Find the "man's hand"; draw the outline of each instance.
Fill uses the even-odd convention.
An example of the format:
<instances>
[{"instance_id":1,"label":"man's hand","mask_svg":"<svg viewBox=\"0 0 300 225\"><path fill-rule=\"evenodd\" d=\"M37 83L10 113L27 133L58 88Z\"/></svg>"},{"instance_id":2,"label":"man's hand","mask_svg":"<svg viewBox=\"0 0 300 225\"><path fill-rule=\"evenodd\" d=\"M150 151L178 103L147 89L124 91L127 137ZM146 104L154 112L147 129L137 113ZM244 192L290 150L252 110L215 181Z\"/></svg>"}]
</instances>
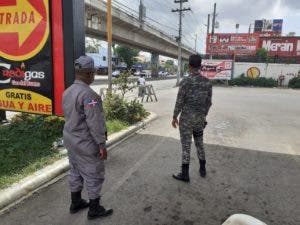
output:
<instances>
[{"instance_id":1,"label":"man's hand","mask_svg":"<svg viewBox=\"0 0 300 225\"><path fill-rule=\"evenodd\" d=\"M172 123L173 128L178 128L176 127L180 124L179 123L177 118L173 118Z\"/></svg>"},{"instance_id":2,"label":"man's hand","mask_svg":"<svg viewBox=\"0 0 300 225\"><path fill-rule=\"evenodd\" d=\"M100 147L100 159L102 160L106 160L107 158L107 149L104 147Z\"/></svg>"}]
</instances>

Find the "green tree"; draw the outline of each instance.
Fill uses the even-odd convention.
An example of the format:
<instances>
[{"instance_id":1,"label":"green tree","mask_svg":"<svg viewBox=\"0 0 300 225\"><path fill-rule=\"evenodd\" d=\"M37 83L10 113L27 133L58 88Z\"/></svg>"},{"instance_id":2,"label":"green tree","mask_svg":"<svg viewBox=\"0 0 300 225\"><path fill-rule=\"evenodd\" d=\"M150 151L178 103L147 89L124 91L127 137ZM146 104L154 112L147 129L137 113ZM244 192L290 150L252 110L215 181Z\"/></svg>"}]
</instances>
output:
<instances>
[{"instance_id":1,"label":"green tree","mask_svg":"<svg viewBox=\"0 0 300 225\"><path fill-rule=\"evenodd\" d=\"M117 86L117 88L121 91L122 97L123 99L125 95L128 92L132 91L135 87L134 82L135 84L135 80L134 79L130 79L131 73L130 71L126 72L122 72L117 78L113 80L113 84Z\"/></svg>"},{"instance_id":2,"label":"green tree","mask_svg":"<svg viewBox=\"0 0 300 225\"><path fill-rule=\"evenodd\" d=\"M91 45L87 45L86 47L86 51L85 49L86 53L97 53L98 52L96 47L95 47Z\"/></svg>"},{"instance_id":3,"label":"green tree","mask_svg":"<svg viewBox=\"0 0 300 225\"><path fill-rule=\"evenodd\" d=\"M131 48L126 46L120 45L119 45L115 47L114 51L115 55L121 58L123 58L126 63L128 68L131 68L135 61L134 57L138 56L139 54L139 50Z\"/></svg>"},{"instance_id":4,"label":"green tree","mask_svg":"<svg viewBox=\"0 0 300 225\"><path fill-rule=\"evenodd\" d=\"M99 53L99 49L101 46L100 41L96 39L92 38L90 38L86 37L85 42L86 53Z\"/></svg>"},{"instance_id":5,"label":"green tree","mask_svg":"<svg viewBox=\"0 0 300 225\"><path fill-rule=\"evenodd\" d=\"M265 62L269 61L268 60L268 51L264 48L259 48L258 50L257 48L256 55L260 61Z\"/></svg>"},{"instance_id":6,"label":"green tree","mask_svg":"<svg viewBox=\"0 0 300 225\"><path fill-rule=\"evenodd\" d=\"M167 71L172 72L174 72L176 69L174 63L174 61L172 60L167 60L165 63L164 67Z\"/></svg>"},{"instance_id":7,"label":"green tree","mask_svg":"<svg viewBox=\"0 0 300 225\"><path fill-rule=\"evenodd\" d=\"M165 64L168 65L173 66L174 64L174 60L166 60Z\"/></svg>"}]
</instances>

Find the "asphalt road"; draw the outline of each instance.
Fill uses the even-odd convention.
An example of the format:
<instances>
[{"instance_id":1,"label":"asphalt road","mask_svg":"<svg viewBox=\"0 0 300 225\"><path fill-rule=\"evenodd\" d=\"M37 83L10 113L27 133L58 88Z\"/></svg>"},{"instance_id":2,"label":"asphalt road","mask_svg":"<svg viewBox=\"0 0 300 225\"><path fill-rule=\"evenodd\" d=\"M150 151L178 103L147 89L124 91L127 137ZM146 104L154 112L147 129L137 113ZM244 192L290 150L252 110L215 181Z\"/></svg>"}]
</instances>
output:
<instances>
[{"instance_id":1,"label":"asphalt road","mask_svg":"<svg viewBox=\"0 0 300 225\"><path fill-rule=\"evenodd\" d=\"M54 184L41 190L25 201L0 217L0 225L37 224L57 225L72 224L76 225L87 224L134 225L138 224L147 225L213 225L220 224L230 215L236 213L243 213L251 215L271 225L300 225L300 153L299 146L300 112L299 91L280 89L228 88L214 87L213 107L208 118L208 126L205 132L205 138L208 166L208 176L204 179L198 175L198 161L193 147L190 175L191 183L187 184L176 181L171 177L172 173L178 171L180 163L180 145L178 131L170 127L170 121L176 96L177 89L173 87L175 80L153 82L159 99L157 103L145 103L145 107L159 115L159 119L109 151L109 159L106 164L107 170L106 180L103 190L103 205L114 208L114 215L108 218L94 221L87 221L86 216L87 210L71 216L68 212L69 202L69 193L66 178L60 180ZM95 91L100 86L94 86Z\"/></svg>"}]
</instances>

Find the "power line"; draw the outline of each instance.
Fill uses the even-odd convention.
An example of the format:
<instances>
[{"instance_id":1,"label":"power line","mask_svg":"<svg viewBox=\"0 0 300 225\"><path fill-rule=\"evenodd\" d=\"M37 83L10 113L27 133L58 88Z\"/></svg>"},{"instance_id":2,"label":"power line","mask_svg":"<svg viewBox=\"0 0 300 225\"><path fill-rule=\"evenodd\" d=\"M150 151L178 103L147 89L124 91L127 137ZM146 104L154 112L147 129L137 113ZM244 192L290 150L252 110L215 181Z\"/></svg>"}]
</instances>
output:
<instances>
[{"instance_id":1,"label":"power line","mask_svg":"<svg viewBox=\"0 0 300 225\"><path fill-rule=\"evenodd\" d=\"M178 41L178 69L177 78L177 82L176 86L180 85L179 84L180 78L182 74L182 50L181 46L182 30L182 16L184 11L188 11L192 9L188 8L183 8L183 3L188 2L188 0L176 0L173 2L177 3L181 4L180 5L179 9L172 9L172 12L179 12L179 35L177 39Z\"/></svg>"},{"instance_id":2,"label":"power line","mask_svg":"<svg viewBox=\"0 0 300 225\"><path fill-rule=\"evenodd\" d=\"M151 18L146 16L146 18L153 22L154 22L160 25L170 29L177 32L178 30L174 28L167 25L161 23Z\"/></svg>"},{"instance_id":3,"label":"power line","mask_svg":"<svg viewBox=\"0 0 300 225\"><path fill-rule=\"evenodd\" d=\"M158 4L163 5L164 7L171 8L170 5L168 5L165 1L160 1L160 0L154 0L155 2L157 2ZM152 0L153 1L153 0Z\"/></svg>"},{"instance_id":4,"label":"power line","mask_svg":"<svg viewBox=\"0 0 300 225\"><path fill-rule=\"evenodd\" d=\"M150 19L148 20L154 21L154 22L170 29L177 32L179 31L173 27L172 27L161 22L157 21L157 19L154 19L152 15L151 19L150 16L148 16L146 17ZM175 20L173 20L168 16L164 14L159 14L160 20L162 16L163 18L164 16L165 20L169 20L167 21L171 23ZM154 11L154 12L157 10L153 9L150 8L150 10ZM149 9L149 7L146 8Z\"/></svg>"},{"instance_id":5,"label":"power line","mask_svg":"<svg viewBox=\"0 0 300 225\"><path fill-rule=\"evenodd\" d=\"M135 14L135 17L138 17L139 16L139 12L118 1L114 1L114 5L117 5L118 8L121 7L125 8L127 12ZM151 21L164 27L177 32L177 30L172 27L169 26L161 23L162 22L159 22L147 16L146 15L146 19L150 20ZM172 34L171 35L172 37Z\"/></svg>"}]
</instances>

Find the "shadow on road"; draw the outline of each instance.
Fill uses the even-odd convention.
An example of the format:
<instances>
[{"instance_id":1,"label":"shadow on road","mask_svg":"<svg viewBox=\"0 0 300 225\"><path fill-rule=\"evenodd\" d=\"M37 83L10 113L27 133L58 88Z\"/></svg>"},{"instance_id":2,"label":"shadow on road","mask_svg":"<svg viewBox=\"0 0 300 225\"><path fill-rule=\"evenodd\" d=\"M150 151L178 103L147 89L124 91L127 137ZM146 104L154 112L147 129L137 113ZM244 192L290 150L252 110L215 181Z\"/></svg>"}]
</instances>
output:
<instances>
[{"instance_id":1,"label":"shadow on road","mask_svg":"<svg viewBox=\"0 0 300 225\"><path fill-rule=\"evenodd\" d=\"M271 225L293 225L300 224L300 215L299 210L300 200L299 196L300 184L300 156L270 153L252 150L241 149L212 145L206 145L208 173L205 179L201 178L198 173L198 162L195 151L193 148L190 173L191 183L187 184L172 179L171 174L179 169L180 161L180 148L178 139L146 134L137 134L109 151L109 159L107 163L107 179L103 192L103 204L116 210L112 217L101 220L87 221L86 216L87 210L75 215L68 215L69 197L66 178L42 190L8 213L1 216L1 225L16 224L89 224L134 225L138 224L145 225L194 225L198 224L209 225L221 224L230 214L243 213L251 215Z\"/></svg>"}]
</instances>

